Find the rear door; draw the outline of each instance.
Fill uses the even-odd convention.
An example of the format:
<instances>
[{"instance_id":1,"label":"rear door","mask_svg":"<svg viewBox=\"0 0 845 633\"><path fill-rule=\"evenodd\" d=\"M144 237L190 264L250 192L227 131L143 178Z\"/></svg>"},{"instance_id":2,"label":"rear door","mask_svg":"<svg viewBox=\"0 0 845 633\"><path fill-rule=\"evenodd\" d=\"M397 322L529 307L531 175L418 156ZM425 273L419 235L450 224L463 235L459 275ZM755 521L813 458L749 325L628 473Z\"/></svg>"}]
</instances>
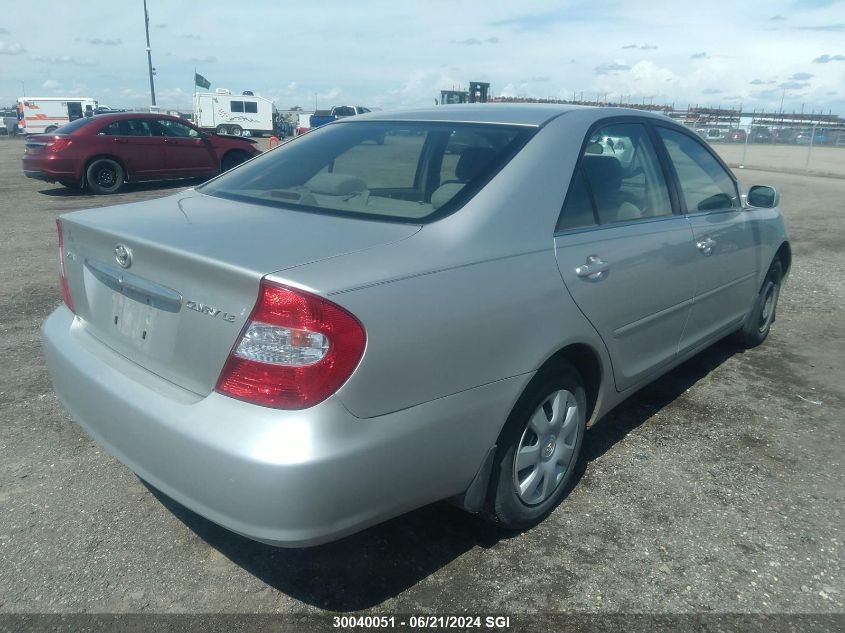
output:
<instances>
[{"instance_id":1,"label":"rear door","mask_svg":"<svg viewBox=\"0 0 845 633\"><path fill-rule=\"evenodd\" d=\"M154 120L143 118L123 119L112 122L105 126L98 134L103 147L103 151L107 151L120 158L126 168L130 180L139 180L160 178L166 174L166 153L165 139L161 136L154 136L151 124Z\"/></svg>"},{"instance_id":2,"label":"rear door","mask_svg":"<svg viewBox=\"0 0 845 633\"><path fill-rule=\"evenodd\" d=\"M156 123L160 134L164 137L166 149L166 165L169 176L178 177L187 177L206 176L216 174L219 170L218 160L211 144L193 127L171 119L158 119Z\"/></svg>"},{"instance_id":3,"label":"rear door","mask_svg":"<svg viewBox=\"0 0 845 633\"><path fill-rule=\"evenodd\" d=\"M694 268L696 255L689 224L685 217L675 212L674 195L656 151L652 135L645 124L636 119L627 119L622 122L601 125L590 133L572 180L554 238L559 271L571 296L602 337L610 354L617 390L627 389L674 359L690 308L694 291Z\"/></svg>"},{"instance_id":4,"label":"rear door","mask_svg":"<svg viewBox=\"0 0 845 633\"><path fill-rule=\"evenodd\" d=\"M657 132L666 150L679 187L681 204L691 224L696 248L696 291L691 315L680 345L681 352L699 346L725 333L739 324L749 311L757 291L757 268L754 229L747 213L743 211L736 182L728 170L706 145L692 135L676 129L657 126Z\"/></svg>"}]
</instances>

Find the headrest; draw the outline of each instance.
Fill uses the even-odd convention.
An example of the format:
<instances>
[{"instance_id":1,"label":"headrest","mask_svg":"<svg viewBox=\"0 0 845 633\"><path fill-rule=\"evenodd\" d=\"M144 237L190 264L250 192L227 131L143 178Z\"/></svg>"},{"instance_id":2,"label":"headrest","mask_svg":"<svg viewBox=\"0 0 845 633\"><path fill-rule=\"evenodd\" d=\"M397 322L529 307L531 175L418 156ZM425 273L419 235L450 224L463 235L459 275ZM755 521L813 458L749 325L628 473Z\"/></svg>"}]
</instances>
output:
<instances>
[{"instance_id":1,"label":"headrest","mask_svg":"<svg viewBox=\"0 0 845 633\"><path fill-rule=\"evenodd\" d=\"M622 169L621 164L617 158L613 156L605 155L585 154L583 158L583 167L596 195L602 192L616 192L621 188L622 174Z\"/></svg>"},{"instance_id":2,"label":"headrest","mask_svg":"<svg viewBox=\"0 0 845 633\"><path fill-rule=\"evenodd\" d=\"M456 166L455 173L455 177L459 180L465 182L471 181L481 173L490 163L496 157L496 152L493 148L475 147L467 147L461 154Z\"/></svg>"},{"instance_id":3,"label":"headrest","mask_svg":"<svg viewBox=\"0 0 845 633\"><path fill-rule=\"evenodd\" d=\"M344 174L323 172L316 175L307 182L306 186L311 192L319 194L340 196L363 191L367 189L366 183L359 178L349 175Z\"/></svg>"}]
</instances>

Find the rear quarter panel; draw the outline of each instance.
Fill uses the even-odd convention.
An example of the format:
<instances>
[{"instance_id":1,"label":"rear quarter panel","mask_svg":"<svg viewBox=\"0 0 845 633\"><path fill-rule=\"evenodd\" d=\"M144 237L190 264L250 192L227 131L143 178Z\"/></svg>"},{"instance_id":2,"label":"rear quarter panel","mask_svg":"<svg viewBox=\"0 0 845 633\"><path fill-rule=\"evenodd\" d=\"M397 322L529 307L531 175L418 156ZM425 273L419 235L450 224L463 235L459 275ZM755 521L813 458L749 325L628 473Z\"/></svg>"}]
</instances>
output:
<instances>
[{"instance_id":1,"label":"rear quarter panel","mask_svg":"<svg viewBox=\"0 0 845 633\"><path fill-rule=\"evenodd\" d=\"M571 301L561 282L552 249L431 273L329 296L360 318L367 331L367 348L361 364L338 395L353 414L360 417L373 417L507 378L533 372L558 349L571 342L594 341L595 333Z\"/></svg>"}]
</instances>

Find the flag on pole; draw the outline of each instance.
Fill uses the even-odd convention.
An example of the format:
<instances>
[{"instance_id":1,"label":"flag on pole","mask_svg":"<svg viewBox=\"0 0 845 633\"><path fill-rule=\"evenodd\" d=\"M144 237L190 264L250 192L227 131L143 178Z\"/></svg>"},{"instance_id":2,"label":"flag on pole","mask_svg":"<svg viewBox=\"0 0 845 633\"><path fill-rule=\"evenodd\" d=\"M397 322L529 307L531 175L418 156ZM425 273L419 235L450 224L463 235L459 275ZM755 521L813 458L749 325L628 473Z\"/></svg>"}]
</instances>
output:
<instances>
[{"instance_id":1,"label":"flag on pole","mask_svg":"<svg viewBox=\"0 0 845 633\"><path fill-rule=\"evenodd\" d=\"M209 89L211 84L206 78L199 74L195 72L195 85L200 87L204 89Z\"/></svg>"}]
</instances>

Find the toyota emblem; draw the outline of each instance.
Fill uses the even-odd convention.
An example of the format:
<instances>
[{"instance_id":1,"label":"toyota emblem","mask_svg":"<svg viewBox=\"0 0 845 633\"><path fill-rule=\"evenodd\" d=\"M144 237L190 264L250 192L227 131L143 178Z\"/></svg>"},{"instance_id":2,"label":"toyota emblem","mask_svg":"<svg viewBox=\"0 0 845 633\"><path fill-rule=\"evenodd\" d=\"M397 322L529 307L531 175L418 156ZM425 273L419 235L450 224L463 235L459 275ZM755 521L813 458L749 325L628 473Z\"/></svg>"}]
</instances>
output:
<instances>
[{"instance_id":1,"label":"toyota emblem","mask_svg":"<svg viewBox=\"0 0 845 633\"><path fill-rule=\"evenodd\" d=\"M132 254L129 248L122 244L118 244L114 250L115 258L118 264L123 268L129 268L132 263Z\"/></svg>"}]
</instances>

